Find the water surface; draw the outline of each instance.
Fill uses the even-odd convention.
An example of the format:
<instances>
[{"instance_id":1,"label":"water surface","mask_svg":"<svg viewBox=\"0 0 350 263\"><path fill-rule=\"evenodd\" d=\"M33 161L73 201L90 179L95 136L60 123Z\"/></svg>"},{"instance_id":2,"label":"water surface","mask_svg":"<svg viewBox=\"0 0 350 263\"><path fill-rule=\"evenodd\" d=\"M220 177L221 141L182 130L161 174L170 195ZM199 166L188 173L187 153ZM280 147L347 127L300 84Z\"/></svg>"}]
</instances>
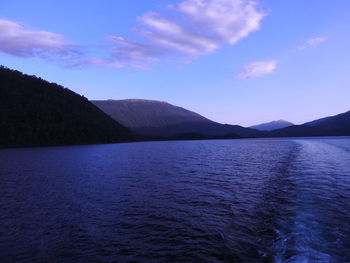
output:
<instances>
[{"instance_id":1,"label":"water surface","mask_svg":"<svg viewBox=\"0 0 350 263\"><path fill-rule=\"evenodd\" d=\"M253 262L297 262L340 263L350 262L350 137L336 138L308 138L156 142L66 147L11 149L0 150L0 262Z\"/></svg>"}]
</instances>

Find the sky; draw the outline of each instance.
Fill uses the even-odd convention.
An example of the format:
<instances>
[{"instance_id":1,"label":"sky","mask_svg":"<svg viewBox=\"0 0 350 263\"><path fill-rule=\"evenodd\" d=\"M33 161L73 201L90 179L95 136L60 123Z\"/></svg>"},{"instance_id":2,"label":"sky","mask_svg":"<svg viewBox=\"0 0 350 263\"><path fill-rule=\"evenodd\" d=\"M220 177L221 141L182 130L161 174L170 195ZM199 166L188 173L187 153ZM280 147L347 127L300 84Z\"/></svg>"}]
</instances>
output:
<instances>
[{"instance_id":1,"label":"sky","mask_svg":"<svg viewBox=\"0 0 350 263\"><path fill-rule=\"evenodd\" d=\"M0 64L62 85L92 100L139 98L165 101L189 109L215 121L246 126L282 119L298 124L350 110L350 0L150 0L59 0L0 0Z\"/></svg>"}]
</instances>

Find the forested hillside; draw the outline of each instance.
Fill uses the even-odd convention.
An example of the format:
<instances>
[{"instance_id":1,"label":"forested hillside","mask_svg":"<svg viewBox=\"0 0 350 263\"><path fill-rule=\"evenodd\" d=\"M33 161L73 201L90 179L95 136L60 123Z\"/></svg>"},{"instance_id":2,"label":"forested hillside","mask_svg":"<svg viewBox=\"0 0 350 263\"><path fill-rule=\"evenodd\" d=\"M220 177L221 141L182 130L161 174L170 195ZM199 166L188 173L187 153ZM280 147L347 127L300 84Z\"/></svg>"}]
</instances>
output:
<instances>
[{"instance_id":1,"label":"forested hillside","mask_svg":"<svg viewBox=\"0 0 350 263\"><path fill-rule=\"evenodd\" d=\"M2 66L0 68L0 146L28 146L51 145L80 144L116 142L131 140L134 136L129 130L114 120L90 102L84 97L79 95L68 89L54 83L50 83L40 78L23 74L21 72L9 69Z\"/></svg>"}]
</instances>

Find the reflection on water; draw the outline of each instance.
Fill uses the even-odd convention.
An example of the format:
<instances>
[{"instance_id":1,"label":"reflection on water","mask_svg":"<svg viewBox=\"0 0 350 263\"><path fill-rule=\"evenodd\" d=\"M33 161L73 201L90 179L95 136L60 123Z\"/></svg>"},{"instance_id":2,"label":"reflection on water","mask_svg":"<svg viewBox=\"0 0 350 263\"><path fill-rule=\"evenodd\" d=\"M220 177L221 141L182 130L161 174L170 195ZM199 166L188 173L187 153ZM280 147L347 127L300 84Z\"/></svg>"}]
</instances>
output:
<instances>
[{"instance_id":1,"label":"reflection on water","mask_svg":"<svg viewBox=\"0 0 350 263\"><path fill-rule=\"evenodd\" d=\"M160 142L23 149L0 149L0 262L255 262L350 262L350 138L224 140L212 141Z\"/></svg>"}]
</instances>

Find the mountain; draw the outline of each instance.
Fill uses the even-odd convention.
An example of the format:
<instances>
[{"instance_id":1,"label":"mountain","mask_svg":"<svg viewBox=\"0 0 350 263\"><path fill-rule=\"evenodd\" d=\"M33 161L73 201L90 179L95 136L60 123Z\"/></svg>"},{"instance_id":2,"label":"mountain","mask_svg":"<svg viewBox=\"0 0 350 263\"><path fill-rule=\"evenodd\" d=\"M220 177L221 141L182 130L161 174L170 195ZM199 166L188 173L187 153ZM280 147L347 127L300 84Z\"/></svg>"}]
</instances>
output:
<instances>
[{"instance_id":1,"label":"mountain","mask_svg":"<svg viewBox=\"0 0 350 263\"><path fill-rule=\"evenodd\" d=\"M304 123L304 125L313 126L314 126L324 121L331 119L331 118L335 116L330 116L332 117L327 117L315 120L310 122Z\"/></svg>"},{"instance_id":2,"label":"mountain","mask_svg":"<svg viewBox=\"0 0 350 263\"><path fill-rule=\"evenodd\" d=\"M286 127L293 126L294 124L290 122L282 120L277 120L279 121L274 121L266 123L264 123L257 125L251 126L250 128L262 131L271 131L277 129L285 128Z\"/></svg>"},{"instance_id":3,"label":"mountain","mask_svg":"<svg viewBox=\"0 0 350 263\"><path fill-rule=\"evenodd\" d=\"M53 83L50 83L34 76L25 75L18 71L11 70L0 66L0 146L28 146L51 145L82 144L115 142L124 141L132 139L134 135L126 128L111 118L85 98L63 87Z\"/></svg>"},{"instance_id":4,"label":"mountain","mask_svg":"<svg viewBox=\"0 0 350 263\"><path fill-rule=\"evenodd\" d=\"M302 125L296 125L285 128L272 131L268 133L268 136L279 137L289 137L312 136L350 136L350 111L344 113L316 120L306 123Z\"/></svg>"},{"instance_id":5,"label":"mountain","mask_svg":"<svg viewBox=\"0 0 350 263\"><path fill-rule=\"evenodd\" d=\"M126 100L115 100L93 101L92 102L115 120L136 132L146 136L157 136L179 138L185 137L190 139L192 135L196 135L196 138L206 137L222 137L226 136L233 137L251 137L259 135L259 131L252 129L246 128L236 125L221 124L210 120L198 114L188 110L165 102L151 100L130 99Z\"/></svg>"},{"instance_id":6,"label":"mountain","mask_svg":"<svg viewBox=\"0 0 350 263\"><path fill-rule=\"evenodd\" d=\"M117 100L95 101L91 101L97 106L122 124L130 128L135 129L146 127L161 127L185 123L189 122L194 123L210 122L211 121L198 114L162 101L135 99L128 99L124 100Z\"/></svg>"},{"instance_id":7,"label":"mountain","mask_svg":"<svg viewBox=\"0 0 350 263\"><path fill-rule=\"evenodd\" d=\"M317 129L318 133L326 136L330 135L335 136L345 136L350 135L350 111L344 113L329 117L328 117L311 122L311 126L316 129ZM310 126L310 123L306 124L304 124Z\"/></svg>"}]
</instances>

